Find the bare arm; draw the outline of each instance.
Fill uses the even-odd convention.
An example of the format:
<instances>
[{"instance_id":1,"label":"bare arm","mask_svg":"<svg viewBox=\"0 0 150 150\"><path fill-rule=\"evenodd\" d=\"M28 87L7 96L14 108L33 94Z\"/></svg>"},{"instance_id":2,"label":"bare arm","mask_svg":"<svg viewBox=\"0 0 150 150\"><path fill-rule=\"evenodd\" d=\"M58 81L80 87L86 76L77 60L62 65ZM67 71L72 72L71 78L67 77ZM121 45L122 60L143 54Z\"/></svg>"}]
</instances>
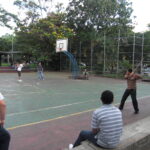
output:
<instances>
[{"instance_id":1,"label":"bare arm","mask_svg":"<svg viewBox=\"0 0 150 150\"><path fill-rule=\"evenodd\" d=\"M129 72L126 72L126 74L124 76L125 79L128 79L129 76Z\"/></svg>"},{"instance_id":2,"label":"bare arm","mask_svg":"<svg viewBox=\"0 0 150 150\"><path fill-rule=\"evenodd\" d=\"M3 126L5 121L5 117L6 109L6 105L4 101L2 100L0 100L0 125L2 125Z\"/></svg>"},{"instance_id":3,"label":"bare arm","mask_svg":"<svg viewBox=\"0 0 150 150\"><path fill-rule=\"evenodd\" d=\"M93 128L92 131L95 135L96 134L101 130L98 128Z\"/></svg>"},{"instance_id":4,"label":"bare arm","mask_svg":"<svg viewBox=\"0 0 150 150\"><path fill-rule=\"evenodd\" d=\"M135 80L142 79L142 77L141 76L137 74L133 74L130 78L131 80Z\"/></svg>"}]
</instances>

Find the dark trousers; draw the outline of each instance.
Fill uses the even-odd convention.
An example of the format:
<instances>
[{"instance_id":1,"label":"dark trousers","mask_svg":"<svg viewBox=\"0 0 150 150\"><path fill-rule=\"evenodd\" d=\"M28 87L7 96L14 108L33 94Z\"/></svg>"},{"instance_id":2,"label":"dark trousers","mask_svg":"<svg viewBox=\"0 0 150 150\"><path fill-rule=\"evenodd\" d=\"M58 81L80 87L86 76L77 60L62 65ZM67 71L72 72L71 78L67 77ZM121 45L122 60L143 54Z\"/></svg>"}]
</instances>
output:
<instances>
[{"instance_id":1,"label":"dark trousers","mask_svg":"<svg viewBox=\"0 0 150 150\"><path fill-rule=\"evenodd\" d=\"M10 139L10 135L8 131L6 129L1 126L0 127L0 150L8 150L9 146Z\"/></svg>"},{"instance_id":2,"label":"dark trousers","mask_svg":"<svg viewBox=\"0 0 150 150\"><path fill-rule=\"evenodd\" d=\"M81 143L82 142L86 140L90 141L90 142L99 147L104 148L102 147L101 146L97 144L97 139L95 137L95 133L94 135L92 131L88 131L84 130L82 131L81 131L76 141L75 142L73 147L79 146Z\"/></svg>"},{"instance_id":3,"label":"dark trousers","mask_svg":"<svg viewBox=\"0 0 150 150\"><path fill-rule=\"evenodd\" d=\"M136 89L126 89L121 100L121 102L119 108L120 109L122 110L124 106L125 102L129 95L131 95L132 103L135 111L139 111L138 104L136 96Z\"/></svg>"},{"instance_id":4,"label":"dark trousers","mask_svg":"<svg viewBox=\"0 0 150 150\"><path fill-rule=\"evenodd\" d=\"M21 77L21 71L17 71L18 75L18 77Z\"/></svg>"}]
</instances>

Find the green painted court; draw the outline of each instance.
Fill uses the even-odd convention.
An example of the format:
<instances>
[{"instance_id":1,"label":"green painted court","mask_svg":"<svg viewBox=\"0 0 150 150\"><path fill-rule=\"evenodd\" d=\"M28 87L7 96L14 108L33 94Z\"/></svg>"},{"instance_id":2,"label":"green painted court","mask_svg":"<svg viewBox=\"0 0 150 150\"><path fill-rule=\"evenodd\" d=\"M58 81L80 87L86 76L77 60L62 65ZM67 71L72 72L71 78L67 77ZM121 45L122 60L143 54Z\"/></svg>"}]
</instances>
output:
<instances>
[{"instance_id":1,"label":"green painted court","mask_svg":"<svg viewBox=\"0 0 150 150\"><path fill-rule=\"evenodd\" d=\"M119 103L122 95L126 87L126 81L122 80L100 77L96 77L92 76L89 80L77 80L69 79L70 73L50 72L45 72L45 80L41 81L37 79L36 71L32 73L22 73L22 78L23 82L17 82L17 73L1 73L0 75L1 85L0 90L3 94L5 96L5 100L7 104L7 109L6 124L5 126L9 129L11 129L23 126L27 126L33 124L37 124L40 122L45 122L49 120L55 119L59 117L62 117L77 113L94 109L98 107L100 103L99 99L101 91L108 89L114 92L115 99L115 103ZM138 85L137 91L137 95L138 99L150 96L149 88L150 90L150 84L145 82L140 81L136 84Z\"/></svg>"}]
</instances>

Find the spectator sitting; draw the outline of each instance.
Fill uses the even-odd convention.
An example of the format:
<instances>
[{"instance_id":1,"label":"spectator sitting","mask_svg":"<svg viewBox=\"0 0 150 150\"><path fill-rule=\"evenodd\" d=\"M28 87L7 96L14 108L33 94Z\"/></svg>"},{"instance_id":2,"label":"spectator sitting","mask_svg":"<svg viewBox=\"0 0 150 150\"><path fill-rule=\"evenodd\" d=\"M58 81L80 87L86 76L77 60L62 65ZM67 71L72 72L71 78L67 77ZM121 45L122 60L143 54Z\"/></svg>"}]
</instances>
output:
<instances>
[{"instance_id":1,"label":"spectator sitting","mask_svg":"<svg viewBox=\"0 0 150 150\"><path fill-rule=\"evenodd\" d=\"M88 140L94 144L95 145L102 148L111 149L115 148L119 143L122 132L123 121L122 120L122 114L120 110L116 107L112 105L113 99L114 97L112 92L108 90L105 90L101 95L101 100L103 104L100 108L96 109L93 113L91 124L91 126L92 130L90 131L85 130L81 131L77 139L74 144L75 145L70 144L68 149L72 149L72 147L75 147L80 145L83 141Z\"/></svg>"}]
</instances>

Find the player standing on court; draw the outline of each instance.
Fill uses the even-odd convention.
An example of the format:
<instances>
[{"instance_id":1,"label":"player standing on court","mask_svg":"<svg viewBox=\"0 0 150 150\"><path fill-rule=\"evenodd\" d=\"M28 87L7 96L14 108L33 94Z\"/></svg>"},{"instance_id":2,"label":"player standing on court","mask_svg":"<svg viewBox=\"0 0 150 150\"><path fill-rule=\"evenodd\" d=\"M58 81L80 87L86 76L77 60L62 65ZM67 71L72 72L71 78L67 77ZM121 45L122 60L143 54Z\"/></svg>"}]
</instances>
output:
<instances>
[{"instance_id":1,"label":"player standing on court","mask_svg":"<svg viewBox=\"0 0 150 150\"><path fill-rule=\"evenodd\" d=\"M21 82L22 81L21 78L21 74L22 68L25 66L21 63L19 64L17 64L17 69L18 77L18 81Z\"/></svg>"},{"instance_id":2,"label":"player standing on court","mask_svg":"<svg viewBox=\"0 0 150 150\"><path fill-rule=\"evenodd\" d=\"M125 75L124 78L127 79L127 88L124 93L122 97L121 102L119 108L121 110L123 110L124 105L126 100L129 95L131 95L132 101L133 106L135 111L135 114L138 114L139 113L139 109L137 100L136 95L136 80L141 79L141 76L137 74L136 74L131 70L133 69L128 69L128 70Z\"/></svg>"},{"instance_id":3,"label":"player standing on court","mask_svg":"<svg viewBox=\"0 0 150 150\"><path fill-rule=\"evenodd\" d=\"M44 80L43 68L41 62L39 62L37 66L37 69L38 77L40 80Z\"/></svg>"},{"instance_id":4,"label":"player standing on court","mask_svg":"<svg viewBox=\"0 0 150 150\"><path fill-rule=\"evenodd\" d=\"M6 109L6 105L3 99L4 99L4 97L0 92L0 150L8 150L9 146L10 139L10 135L8 131L4 128L5 118Z\"/></svg>"}]
</instances>

